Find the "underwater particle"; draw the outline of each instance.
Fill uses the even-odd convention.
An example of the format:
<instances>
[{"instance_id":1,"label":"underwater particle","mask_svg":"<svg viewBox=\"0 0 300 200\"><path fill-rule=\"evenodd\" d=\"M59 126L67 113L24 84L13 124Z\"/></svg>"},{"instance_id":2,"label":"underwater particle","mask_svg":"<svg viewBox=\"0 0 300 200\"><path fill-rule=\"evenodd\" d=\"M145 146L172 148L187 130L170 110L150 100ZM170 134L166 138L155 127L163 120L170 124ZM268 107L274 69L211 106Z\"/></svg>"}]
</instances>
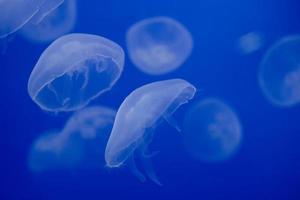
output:
<instances>
[{"instance_id":1,"label":"underwater particle","mask_svg":"<svg viewBox=\"0 0 300 200\"><path fill-rule=\"evenodd\" d=\"M153 137L155 127L164 119L168 122L172 122L172 115L181 105L186 103L191 99L192 99L197 89L187 81L180 79L169 79L171 80L160 81L151 83L138 88L128 95L123 102L118 110L112 131L105 150L105 160L108 167L119 167L126 162L129 166L134 175L138 177L143 182L145 179L144 175L135 167L134 154L136 154L141 161L149 178L154 182L160 185L153 169L152 168L148 151L148 146L151 142Z\"/></svg>"},{"instance_id":2,"label":"underwater particle","mask_svg":"<svg viewBox=\"0 0 300 200\"><path fill-rule=\"evenodd\" d=\"M29 21L21 30L22 35L26 38L34 42L42 43L44 42L48 42L52 41L65 34L71 31L74 26L76 22L77 11L76 10L76 0L65 0L62 4L57 7L41 19L38 23L34 20Z\"/></svg>"},{"instance_id":3,"label":"underwater particle","mask_svg":"<svg viewBox=\"0 0 300 200\"><path fill-rule=\"evenodd\" d=\"M249 54L254 52L260 49L263 45L263 39L262 35L258 32L250 32L240 37L237 42L238 48L239 51L243 54Z\"/></svg>"},{"instance_id":4,"label":"underwater particle","mask_svg":"<svg viewBox=\"0 0 300 200\"><path fill-rule=\"evenodd\" d=\"M230 158L236 153L241 142L242 135L240 122L235 112L227 105L218 99L210 98L206 99L193 106L186 116L184 122L184 128L183 132L185 146L187 151L194 159L206 162L218 162L226 160Z\"/></svg>"},{"instance_id":5,"label":"underwater particle","mask_svg":"<svg viewBox=\"0 0 300 200\"><path fill-rule=\"evenodd\" d=\"M38 172L57 169L96 169L101 168L105 165L104 156L105 147L113 124L116 112L112 109L100 106L91 106L93 107L88 107L75 113L67 122L65 128L61 131L51 131L42 135L42 136L35 141L30 152L28 162L29 168L33 171Z\"/></svg>"},{"instance_id":6,"label":"underwater particle","mask_svg":"<svg viewBox=\"0 0 300 200\"><path fill-rule=\"evenodd\" d=\"M38 12L39 6L38 8L39 2L42 0L30 0L26 1L22 0L0 0L0 38L4 38L20 29L22 27Z\"/></svg>"},{"instance_id":7,"label":"underwater particle","mask_svg":"<svg viewBox=\"0 0 300 200\"><path fill-rule=\"evenodd\" d=\"M268 50L263 59L260 65L258 78L260 86L263 92L266 97L273 105L278 106L287 107L292 106L300 102L300 36L289 36L284 38L277 42Z\"/></svg>"},{"instance_id":8,"label":"underwater particle","mask_svg":"<svg viewBox=\"0 0 300 200\"><path fill-rule=\"evenodd\" d=\"M117 44L112 41L97 35L83 34L76 33L63 36L54 41L42 54L34 68L30 76L28 83L28 92L34 102L40 106L43 110L55 112L66 111L72 111L77 110L85 106L93 99L97 97L101 94L111 89L121 75L124 63L124 53L122 48Z\"/></svg>"},{"instance_id":9,"label":"underwater particle","mask_svg":"<svg viewBox=\"0 0 300 200\"><path fill-rule=\"evenodd\" d=\"M155 17L153 18L149 18L138 22L130 27L126 34L127 47L130 58L134 65L142 71L148 74L155 75L164 74L173 71L181 66L190 55L193 48L193 40L189 31L179 22L169 17Z\"/></svg>"}]
</instances>

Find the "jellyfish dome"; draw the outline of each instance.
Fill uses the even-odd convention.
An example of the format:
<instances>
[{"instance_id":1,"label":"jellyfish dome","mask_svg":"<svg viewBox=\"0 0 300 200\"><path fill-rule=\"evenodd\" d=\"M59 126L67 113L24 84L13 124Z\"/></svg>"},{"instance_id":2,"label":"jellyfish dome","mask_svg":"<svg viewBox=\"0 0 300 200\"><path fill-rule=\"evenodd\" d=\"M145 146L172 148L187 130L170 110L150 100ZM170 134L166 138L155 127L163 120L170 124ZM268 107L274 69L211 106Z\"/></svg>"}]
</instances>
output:
<instances>
[{"instance_id":1,"label":"jellyfish dome","mask_svg":"<svg viewBox=\"0 0 300 200\"><path fill-rule=\"evenodd\" d=\"M114 42L102 37L96 35L82 34L71 34L63 36L54 41L42 54L34 68L30 76L28 84L28 91L33 101L39 105L43 110L55 112L77 110L87 105L93 99L97 97L104 92L110 90L119 78L122 72L124 63L124 53L122 48Z\"/></svg>"},{"instance_id":2,"label":"jellyfish dome","mask_svg":"<svg viewBox=\"0 0 300 200\"><path fill-rule=\"evenodd\" d=\"M194 158L201 161L206 162L218 162L226 160L232 157L240 145L242 136L241 130L241 126L238 118L236 114L229 106L225 104L221 101L213 98L209 98L201 101L197 104L190 110L186 116L184 123L184 142L188 153Z\"/></svg>"},{"instance_id":3,"label":"jellyfish dome","mask_svg":"<svg viewBox=\"0 0 300 200\"><path fill-rule=\"evenodd\" d=\"M144 176L139 172L135 166L133 158L134 153L137 153L144 164L145 170L149 178L156 183L160 184L150 166L149 159L145 156L148 150L147 148L152 139L155 126L156 126L164 119L171 122L172 115L177 109L178 107L192 99L196 91L195 87L186 81L181 79L173 79L169 80L161 81L151 83L138 88L128 95L123 102L118 110L112 131L105 150L105 159L108 167L118 167L125 163L127 160L133 173L141 180L145 180Z\"/></svg>"},{"instance_id":4,"label":"jellyfish dome","mask_svg":"<svg viewBox=\"0 0 300 200\"><path fill-rule=\"evenodd\" d=\"M105 165L104 156L104 152L106 145L114 120L116 112L112 109L100 106L91 106L93 107L88 107L75 113L68 121L62 131L58 132L53 131L42 135L39 139L37 139L33 146L29 156L29 166L32 171L43 171L55 169L95 169L95 168L99 169Z\"/></svg>"},{"instance_id":5,"label":"jellyfish dome","mask_svg":"<svg viewBox=\"0 0 300 200\"><path fill-rule=\"evenodd\" d=\"M173 71L182 65L192 52L193 44L193 40L189 31L179 22L169 17L156 17L143 20L130 27L126 37L129 56L134 65L144 72L149 74L156 75L164 74Z\"/></svg>"},{"instance_id":6,"label":"jellyfish dome","mask_svg":"<svg viewBox=\"0 0 300 200\"><path fill-rule=\"evenodd\" d=\"M282 39L271 47L265 55L261 63L259 73L259 82L262 90L264 94L267 98L273 105L285 107L292 106L300 102L300 35L296 36L292 36L286 37Z\"/></svg>"},{"instance_id":7,"label":"jellyfish dome","mask_svg":"<svg viewBox=\"0 0 300 200\"><path fill-rule=\"evenodd\" d=\"M76 0L65 0L62 4L50 10L52 11L45 14L43 11L44 15L36 17L26 24L21 30L22 35L28 39L34 42L48 42L52 41L65 34L71 31L75 25L77 13L76 8ZM47 8L49 11L49 5L47 5L45 9ZM46 2L52 2L51 0Z\"/></svg>"}]
</instances>

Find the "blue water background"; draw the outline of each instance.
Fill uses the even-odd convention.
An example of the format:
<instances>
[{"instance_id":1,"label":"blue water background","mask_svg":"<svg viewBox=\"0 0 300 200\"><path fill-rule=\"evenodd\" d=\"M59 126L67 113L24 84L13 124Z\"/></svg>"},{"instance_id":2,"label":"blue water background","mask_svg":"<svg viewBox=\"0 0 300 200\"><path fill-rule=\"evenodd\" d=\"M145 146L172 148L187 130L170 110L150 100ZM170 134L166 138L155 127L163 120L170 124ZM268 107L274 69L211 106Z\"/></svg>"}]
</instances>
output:
<instances>
[{"instance_id":1,"label":"blue water background","mask_svg":"<svg viewBox=\"0 0 300 200\"><path fill-rule=\"evenodd\" d=\"M270 45L285 35L300 34L300 2L295 0L153 0L82 0L78 2L78 19L74 32L98 34L114 40L125 48L125 32L130 25L143 18L161 15L171 16L186 25L194 37L194 49L192 55L180 69L166 75L158 76L149 76L138 71L127 58L124 72L120 80L112 90L91 103L118 108L124 98L134 89L148 82L172 78L183 78L194 84L199 90L194 101L178 110L175 116L181 126L186 111L198 100L211 96L220 98L233 107L240 118L243 129L243 143L238 153L229 161L216 164L207 164L190 159L184 149L182 135L165 123L158 127L152 148L161 152L153 160L157 173L164 185L159 187L151 182L141 183L125 169L115 170L102 169L83 171L64 171L39 174L32 173L27 166L27 156L32 142L45 130L62 128L71 113L55 115L43 112L33 103L27 92L27 82L31 71L40 55L47 46L35 44L18 35L9 43L6 53L0 56L0 86L1 90L0 107L0 200L54 200L149 199L188 199L211 200L223 199L242 200L278 199L283 200L300 200L300 106L285 109L273 107L264 97L257 82L258 67L264 53ZM241 55L236 48L236 40L242 35L252 31L260 31L264 37L265 43L262 49L250 55Z\"/></svg>"}]
</instances>

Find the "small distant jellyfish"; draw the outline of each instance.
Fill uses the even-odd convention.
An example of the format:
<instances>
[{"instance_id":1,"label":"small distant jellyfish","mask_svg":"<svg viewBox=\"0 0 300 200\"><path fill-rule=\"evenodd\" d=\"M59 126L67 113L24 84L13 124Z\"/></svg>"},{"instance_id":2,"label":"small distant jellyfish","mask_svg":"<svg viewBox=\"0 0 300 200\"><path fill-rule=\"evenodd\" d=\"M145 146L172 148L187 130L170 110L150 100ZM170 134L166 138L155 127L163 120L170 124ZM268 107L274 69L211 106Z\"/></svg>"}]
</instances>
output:
<instances>
[{"instance_id":1,"label":"small distant jellyfish","mask_svg":"<svg viewBox=\"0 0 300 200\"><path fill-rule=\"evenodd\" d=\"M42 109L50 112L71 111L77 110L87 105L90 101L106 91L110 90L119 78L122 72L124 63L124 53L122 48L112 41L96 35L82 34L70 34L61 37L53 42L42 54L34 68L30 76L28 84L28 90L29 94L35 103L39 105Z\"/></svg>"},{"instance_id":2,"label":"small distant jellyfish","mask_svg":"<svg viewBox=\"0 0 300 200\"><path fill-rule=\"evenodd\" d=\"M243 54L249 54L254 52L258 50L262 47L264 42L263 39L262 34L261 34L258 32L250 32L240 37L237 42L238 48L239 51Z\"/></svg>"},{"instance_id":3,"label":"small distant jellyfish","mask_svg":"<svg viewBox=\"0 0 300 200\"><path fill-rule=\"evenodd\" d=\"M263 59L260 65L259 74L258 78L261 88L263 92L266 97L273 105L283 107L289 107L298 104L300 101L300 36L290 36L282 39L276 43L268 50Z\"/></svg>"},{"instance_id":4,"label":"small distant jellyfish","mask_svg":"<svg viewBox=\"0 0 300 200\"><path fill-rule=\"evenodd\" d=\"M156 17L143 20L130 27L126 35L127 47L130 58L134 65L142 71L148 74L155 75L161 75L173 71L181 66L190 55L193 48L193 40L189 31L179 22L169 17Z\"/></svg>"},{"instance_id":5,"label":"small distant jellyfish","mask_svg":"<svg viewBox=\"0 0 300 200\"><path fill-rule=\"evenodd\" d=\"M42 16L42 13L46 13L50 11L52 8L57 6L63 2L63 0L27 0L29 1L21 0L0 0L0 38L5 38L9 35L19 30L20 29L33 18L38 15ZM45 9L42 9L42 4L48 4L50 5L43 8Z\"/></svg>"},{"instance_id":6,"label":"small distant jellyfish","mask_svg":"<svg viewBox=\"0 0 300 200\"><path fill-rule=\"evenodd\" d=\"M161 185L151 165L150 157L154 154L149 152L148 147L151 142L152 141L155 127L164 119L176 128L177 126L172 118L173 113L182 105L192 99L197 89L187 81L180 79L172 79L168 80L155 82L143 86L135 90L127 96L121 105L117 113L112 131L107 144L105 152L105 159L107 167L119 167L126 163L137 178L143 182L145 181L145 176L136 168L134 154L138 157L144 167L149 179L159 185Z\"/></svg>"},{"instance_id":7,"label":"small distant jellyfish","mask_svg":"<svg viewBox=\"0 0 300 200\"><path fill-rule=\"evenodd\" d=\"M104 152L106 145L115 117L116 111L112 109L100 106L92 106L77 112L70 118L62 131L50 131L44 134L39 138L35 142L33 145L29 155L29 168L33 171L38 172L61 169L99 169L105 166L104 156Z\"/></svg>"},{"instance_id":8,"label":"small distant jellyfish","mask_svg":"<svg viewBox=\"0 0 300 200\"><path fill-rule=\"evenodd\" d=\"M76 164L79 160L77 150L79 149L77 144L77 148L72 150L70 149L67 151L63 149L65 144L63 143L65 142L60 136L59 131L49 131L42 134L40 138L35 141L29 153L28 162L29 169L35 172L40 172L48 170L54 170L60 168L60 167L65 168L70 168Z\"/></svg>"},{"instance_id":9,"label":"small distant jellyfish","mask_svg":"<svg viewBox=\"0 0 300 200\"><path fill-rule=\"evenodd\" d=\"M206 162L219 162L227 160L233 156L237 151L240 145L242 136L241 126L238 118L235 112L227 105L217 99L209 98L199 102L199 103L192 107L186 116L184 123L184 127L183 131L184 141L187 151L194 159Z\"/></svg>"},{"instance_id":10,"label":"small distant jellyfish","mask_svg":"<svg viewBox=\"0 0 300 200\"><path fill-rule=\"evenodd\" d=\"M45 42L49 42L54 40L63 35L71 31L76 23L76 0L65 0L62 4L57 7L53 8L47 15L42 17L42 19L33 19L26 24L21 30L22 35L28 39L32 41L41 43Z\"/></svg>"}]
</instances>

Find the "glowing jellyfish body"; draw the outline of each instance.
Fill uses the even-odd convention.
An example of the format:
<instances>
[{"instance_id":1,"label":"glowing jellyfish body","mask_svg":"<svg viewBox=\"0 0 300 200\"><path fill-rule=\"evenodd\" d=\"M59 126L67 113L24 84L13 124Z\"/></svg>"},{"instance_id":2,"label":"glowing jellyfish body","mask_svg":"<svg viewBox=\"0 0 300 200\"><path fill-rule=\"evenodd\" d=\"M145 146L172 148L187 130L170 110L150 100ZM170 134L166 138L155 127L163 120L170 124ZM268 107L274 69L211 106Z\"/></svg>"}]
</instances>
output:
<instances>
[{"instance_id":1,"label":"glowing jellyfish body","mask_svg":"<svg viewBox=\"0 0 300 200\"><path fill-rule=\"evenodd\" d=\"M32 171L43 171L55 169L84 169L102 168L105 164L104 157L104 151L114 120L116 112L113 110L108 108L97 106L89 107L77 112L71 117L62 131L51 132L44 134L35 141L29 155L29 166Z\"/></svg>"},{"instance_id":2,"label":"glowing jellyfish body","mask_svg":"<svg viewBox=\"0 0 300 200\"><path fill-rule=\"evenodd\" d=\"M75 24L76 20L76 0L65 0L62 4L57 7L52 8L50 13L49 11L46 16L42 15L37 19L33 19L28 23L24 27L21 32L23 36L32 41L37 42L48 42L54 40L59 37L71 31ZM48 4L45 9L50 9Z\"/></svg>"},{"instance_id":3,"label":"glowing jellyfish body","mask_svg":"<svg viewBox=\"0 0 300 200\"><path fill-rule=\"evenodd\" d=\"M156 17L143 20L135 24L128 30L126 39L128 51L130 58L136 67L146 73L154 75L164 74L172 71L181 66L191 53L193 46L193 42L192 37L188 30L181 24L173 19L166 17Z\"/></svg>"},{"instance_id":4,"label":"glowing jellyfish body","mask_svg":"<svg viewBox=\"0 0 300 200\"><path fill-rule=\"evenodd\" d=\"M300 102L300 36L292 36L284 38L275 44L269 49L260 65L259 78L259 82L263 92L269 101L273 104L279 106L292 106Z\"/></svg>"},{"instance_id":5,"label":"glowing jellyfish body","mask_svg":"<svg viewBox=\"0 0 300 200\"><path fill-rule=\"evenodd\" d=\"M43 53L39 59L30 76L28 84L28 91L33 101L39 105L44 110L56 112L63 111L70 111L79 109L87 105L90 101L111 88L119 78L122 72L124 63L124 53L121 47L115 43L105 38L96 35L80 34L69 34L58 39L51 44Z\"/></svg>"},{"instance_id":6,"label":"glowing jellyfish body","mask_svg":"<svg viewBox=\"0 0 300 200\"><path fill-rule=\"evenodd\" d=\"M55 8L63 2L63 0L27 0L29 1L21 0L0 0L0 38L4 38L13 33L17 31L30 21L34 19L40 19L45 16Z\"/></svg>"},{"instance_id":7,"label":"glowing jellyfish body","mask_svg":"<svg viewBox=\"0 0 300 200\"><path fill-rule=\"evenodd\" d=\"M216 99L207 99L200 102L193 107L187 115L185 119L184 125L184 129L185 145L187 150L193 158L206 162L216 162L226 160L230 158L237 150L240 145L241 139L241 126L238 118L231 108L225 104L221 101Z\"/></svg>"},{"instance_id":8,"label":"glowing jellyfish body","mask_svg":"<svg viewBox=\"0 0 300 200\"><path fill-rule=\"evenodd\" d=\"M109 139L105 152L105 159L108 167L118 167L125 163L128 159L132 171L140 180L144 181L145 179L143 175L137 170L134 163L133 156L135 152L139 155L141 160L143 163L148 176L150 179L159 184L154 172L151 167L149 160L145 154L147 154L147 145L151 142L153 134L153 130L158 123L163 119L170 121L172 115L178 107L192 99L196 91L195 87L186 81L181 79L173 79L169 80L156 82L145 85L135 90L130 94L126 98L121 105L117 113L112 132Z\"/></svg>"}]
</instances>

